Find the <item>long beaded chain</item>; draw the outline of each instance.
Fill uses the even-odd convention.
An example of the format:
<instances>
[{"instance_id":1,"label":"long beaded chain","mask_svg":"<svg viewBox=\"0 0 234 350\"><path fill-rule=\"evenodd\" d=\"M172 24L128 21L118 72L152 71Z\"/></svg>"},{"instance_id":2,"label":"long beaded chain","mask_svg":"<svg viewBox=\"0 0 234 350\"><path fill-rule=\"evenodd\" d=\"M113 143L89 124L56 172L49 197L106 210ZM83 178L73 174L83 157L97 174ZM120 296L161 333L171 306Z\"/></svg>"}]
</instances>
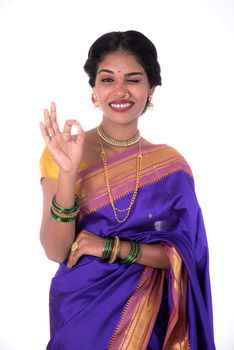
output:
<instances>
[{"instance_id":1,"label":"long beaded chain","mask_svg":"<svg viewBox=\"0 0 234 350\"><path fill-rule=\"evenodd\" d=\"M122 223L126 221L130 214L133 205L136 199L137 193L138 193L140 180L142 165L142 161L141 140L139 140L139 152L137 156L136 173L136 182L133 194L128 207L123 209L120 209L115 206L113 197L111 191L109 177L109 173L106 154L103 147L101 140L99 136L99 140L101 147L101 155L103 164L104 174L107 190L110 202L113 209L114 215L118 223ZM122 212L126 212L125 218L121 219L118 217L118 213L124 213Z\"/></svg>"}]
</instances>

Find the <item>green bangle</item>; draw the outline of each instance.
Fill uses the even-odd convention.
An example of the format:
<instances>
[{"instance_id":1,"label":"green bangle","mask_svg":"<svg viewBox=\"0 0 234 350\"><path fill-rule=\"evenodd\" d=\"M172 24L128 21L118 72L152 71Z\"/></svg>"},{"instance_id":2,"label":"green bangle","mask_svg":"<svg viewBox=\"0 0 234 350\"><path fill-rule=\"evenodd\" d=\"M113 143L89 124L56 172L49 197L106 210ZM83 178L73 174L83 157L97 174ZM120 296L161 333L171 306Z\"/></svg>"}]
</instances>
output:
<instances>
[{"instance_id":1,"label":"green bangle","mask_svg":"<svg viewBox=\"0 0 234 350\"><path fill-rule=\"evenodd\" d=\"M141 251L141 247L139 243L136 243L136 249L134 257L132 257L132 263L134 263L139 259Z\"/></svg>"},{"instance_id":2,"label":"green bangle","mask_svg":"<svg viewBox=\"0 0 234 350\"><path fill-rule=\"evenodd\" d=\"M121 261L122 264L127 264L129 263L131 258L134 251L135 245L133 241L128 242L130 243L130 249L128 255L123 259Z\"/></svg>"},{"instance_id":3,"label":"green bangle","mask_svg":"<svg viewBox=\"0 0 234 350\"><path fill-rule=\"evenodd\" d=\"M59 212L63 214L71 214L77 211L78 211L80 204L79 198L76 194L75 197L75 203L72 208L67 209L60 206L58 204L56 201L56 195L54 195L52 199L52 204L51 204L54 209L58 212Z\"/></svg>"},{"instance_id":4,"label":"green bangle","mask_svg":"<svg viewBox=\"0 0 234 350\"><path fill-rule=\"evenodd\" d=\"M102 255L101 260L104 262L108 261L110 259L111 255L114 245L114 237L109 237L111 238L107 238L105 244Z\"/></svg>"},{"instance_id":5,"label":"green bangle","mask_svg":"<svg viewBox=\"0 0 234 350\"><path fill-rule=\"evenodd\" d=\"M105 259L105 261L108 261L110 259L112 251L113 251L114 243L114 237L110 237L109 240L109 244L107 252Z\"/></svg>"},{"instance_id":6,"label":"green bangle","mask_svg":"<svg viewBox=\"0 0 234 350\"><path fill-rule=\"evenodd\" d=\"M138 260L140 256L141 250L140 244L136 242L130 241L130 249L128 254L125 258L120 261L121 264L132 264Z\"/></svg>"},{"instance_id":7,"label":"green bangle","mask_svg":"<svg viewBox=\"0 0 234 350\"><path fill-rule=\"evenodd\" d=\"M52 210L54 214L60 217L65 218L76 217L78 215L79 211L79 209L76 211L72 213L67 214L67 213L60 212L57 210L52 206L51 205L51 210Z\"/></svg>"},{"instance_id":8,"label":"green bangle","mask_svg":"<svg viewBox=\"0 0 234 350\"><path fill-rule=\"evenodd\" d=\"M71 222L75 220L76 218L76 216L68 217L64 218L57 215L53 212L52 207L50 213L51 213L51 217L58 221L59 222Z\"/></svg>"},{"instance_id":9,"label":"green bangle","mask_svg":"<svg viewBox=\"0 0 234 350\"><path fill-rule=\"evenodd\" d=\"M102 255L102 261L105 261L106 260L106 256L108 252L108 249L110 241L109 239L106 239L105 244Z\"/></svg>"}]
</instances>

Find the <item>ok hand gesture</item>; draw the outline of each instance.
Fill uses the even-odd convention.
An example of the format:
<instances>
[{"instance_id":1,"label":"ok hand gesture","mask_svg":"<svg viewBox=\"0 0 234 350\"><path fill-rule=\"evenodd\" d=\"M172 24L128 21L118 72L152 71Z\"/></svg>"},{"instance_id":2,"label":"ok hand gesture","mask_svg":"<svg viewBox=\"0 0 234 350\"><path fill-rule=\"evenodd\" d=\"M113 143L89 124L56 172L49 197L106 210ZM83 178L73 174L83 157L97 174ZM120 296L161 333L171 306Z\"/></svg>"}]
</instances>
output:
<instances>
[{"instance_id":1,"label":"ok hand gesture","mask_svg":"<svg viewBox=\"0 0 234 350\"><path fill-rule=\"evenodd\" d=\"M71 119L66 121L64 125L63 131L60 131L57 120L56 110L56 106L54 102L51 103L50 111L47 109L44 110L44 123L40 121L40 129L48 149L59 168L66 173L71 172L75 172L79 167L80 161L82 156L85 134L79 122L75 120ZM77 126L77 135L71 135L71 130L73 125Z\"/></svg>"}]
</instances>

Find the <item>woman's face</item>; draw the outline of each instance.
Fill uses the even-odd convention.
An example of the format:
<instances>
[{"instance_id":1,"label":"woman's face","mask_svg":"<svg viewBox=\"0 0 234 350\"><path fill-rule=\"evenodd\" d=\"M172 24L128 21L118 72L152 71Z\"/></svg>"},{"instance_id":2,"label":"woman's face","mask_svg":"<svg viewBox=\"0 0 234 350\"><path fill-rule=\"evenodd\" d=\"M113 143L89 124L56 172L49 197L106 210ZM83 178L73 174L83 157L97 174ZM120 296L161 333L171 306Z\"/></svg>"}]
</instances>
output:
<instances>
[{"instance_id":1,"label":"woman's face","mask_svg":"<svg viewBox=\"0 0 234 350\"><path fill-rule=\"evenodd\" d=\"M134 56L128 52L119 50L106 56L98 67L95 85L93 89L94 92L97 97L98 104L103 112L104 118L107 118L113 122L120 123L130 123L137 120L144 110L148 97L153 91L154 88L151 89L148 81L147 75L143 67L138 62Z\"/></svg>"}]
</instances>

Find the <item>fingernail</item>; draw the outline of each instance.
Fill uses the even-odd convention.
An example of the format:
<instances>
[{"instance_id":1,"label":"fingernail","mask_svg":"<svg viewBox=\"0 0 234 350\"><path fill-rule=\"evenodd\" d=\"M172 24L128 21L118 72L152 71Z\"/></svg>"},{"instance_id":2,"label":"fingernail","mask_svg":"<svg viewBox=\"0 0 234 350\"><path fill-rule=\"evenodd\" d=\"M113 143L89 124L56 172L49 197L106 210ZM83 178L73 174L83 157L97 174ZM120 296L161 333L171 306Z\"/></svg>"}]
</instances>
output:
<instances>
[{"instance_id":1,"label":"fingernail","mask_svg":"<svg viewBox=\"0 0 234 350\"><path fill-rule=\"evenodd\" d=\"M83 129L80 123L78 123L78 129L81 131L83 131Z\"/></svg>"}]
</instances>

